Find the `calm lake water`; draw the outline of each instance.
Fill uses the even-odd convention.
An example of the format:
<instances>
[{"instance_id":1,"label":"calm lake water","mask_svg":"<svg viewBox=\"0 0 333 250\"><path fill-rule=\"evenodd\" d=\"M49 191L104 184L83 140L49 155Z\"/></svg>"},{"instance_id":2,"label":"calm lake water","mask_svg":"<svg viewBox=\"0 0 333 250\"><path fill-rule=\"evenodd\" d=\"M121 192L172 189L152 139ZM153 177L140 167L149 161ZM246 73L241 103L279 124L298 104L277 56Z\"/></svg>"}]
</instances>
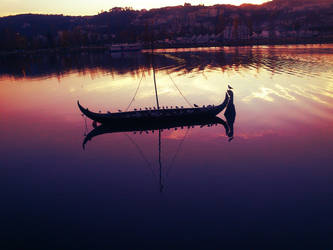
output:
<instances>
[{"instance_id":1,"label":"calm lake water","mask_svg":"<svg viewBox=\"0 0 333 250\"><path fill-rule=\"evenodd\" d=\"M234 89L234 101L237 114L234 125L234 138L230 142L222 125L186 127L161 131L160 153L158 131L138 133L107 133L95 137L82 147L85 135L93 129L91 121L82 117L76 104L77 100L91 110L111 111L126 110L132 100L129 110L156 106L150 53L118 54L89 54L29 56L13 56L0 59L0 129L1 133L0 154L0 230L0 249L7 249L139 249L257 249L261 247L267 249L333 249L333 49L333 45L303 45L299 46L270 46L157 50L154 58L160 106L188 106L181 94L192 104L202 105L219 104L223 99L229 83ZM161 153L161 169L158 163ZM222 112L219 117L225 119Z\"/></svg>"}]
</instances>

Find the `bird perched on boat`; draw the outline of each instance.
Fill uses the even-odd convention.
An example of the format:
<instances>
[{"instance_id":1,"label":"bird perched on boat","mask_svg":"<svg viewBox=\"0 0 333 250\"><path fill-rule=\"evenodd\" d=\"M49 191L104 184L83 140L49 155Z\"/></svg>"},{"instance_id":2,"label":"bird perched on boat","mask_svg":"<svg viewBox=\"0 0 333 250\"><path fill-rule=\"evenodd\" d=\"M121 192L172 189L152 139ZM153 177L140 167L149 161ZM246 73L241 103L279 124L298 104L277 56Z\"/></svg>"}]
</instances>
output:
<instances>
[{"instance_id":1,"label":"bird perched on boat","mask_svg":"<svg viewBox=\"0 0 333 250\"><path fill-rule=\"evenodd\" d=\"M234 89L229 85L228 85L228 89Z\"/></svg>"},{"instance_id":2,"label":"bird perched on boat","mask_svg":"<svg viewBox=\"0 0 333 250\"><path fill-rule=\"evenodd\" d=\"M200 107L196 104L194 104L194 107L197 107L195 108Z\"/></svg>"}]
</instances>

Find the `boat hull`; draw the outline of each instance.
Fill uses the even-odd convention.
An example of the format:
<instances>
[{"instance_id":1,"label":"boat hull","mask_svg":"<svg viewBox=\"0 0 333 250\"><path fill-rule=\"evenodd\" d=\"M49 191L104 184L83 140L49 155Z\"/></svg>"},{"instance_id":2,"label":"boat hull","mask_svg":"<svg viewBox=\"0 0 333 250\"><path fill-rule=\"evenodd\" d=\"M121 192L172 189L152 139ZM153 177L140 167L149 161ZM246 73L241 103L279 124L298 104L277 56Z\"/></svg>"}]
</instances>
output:
<instances>
[{"instance_id":1,"label":"boat hull","mask_svg":"<svg viewBox=\"0 0 333 250\"><path fill-rule=\"evenodd\" d=\"M135 123L158 122L162 122L175 121L179 120L182 121L185 119L203 119L215 117L219 113L226 107L229 101L229 95L226 93L225 99L223 103L217 106L210 105L206 107L191 108L187 108L165 109L136 111L113 113L108 112L106 113L98 113L90 111L86 108L80 105L79 100L77 103L80 110L83 114L92 120L104 124L130 123L135 122Z\"/></svg>"},{"instance_id":2,"label":"boat hull","mask_svg":"<svg viewBox=\"0 0 333 250\"><path fill-rule=\"evenodd\" d=\"M213 117L217 115L220 111L216 109L210 108L205 109L197 108L198 109L193 109L179 110L175 109L171 110L147 111L130 112L122 113L118 115L117 113L113 114L100 114L91 112L85 109L81 109L82 113L91 119L97 122L102 123L114 124L121 123L121 124L134 122L136 123L159 122L177 121L177 120L181 121L185 119L201 119Z\"/></svg>"}]
</instances>

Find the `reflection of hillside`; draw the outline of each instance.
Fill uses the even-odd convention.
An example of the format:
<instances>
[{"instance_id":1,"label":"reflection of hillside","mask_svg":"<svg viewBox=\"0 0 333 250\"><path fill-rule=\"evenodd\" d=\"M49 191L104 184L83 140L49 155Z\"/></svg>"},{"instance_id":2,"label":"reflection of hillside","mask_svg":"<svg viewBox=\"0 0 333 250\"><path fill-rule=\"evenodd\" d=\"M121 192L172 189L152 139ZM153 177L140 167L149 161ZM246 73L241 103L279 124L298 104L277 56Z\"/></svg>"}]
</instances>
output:
<instances>
[{"instance_id":1,"label":"reflection of hillside","mask_svg":"<svg viewBox=\"0 0 333 250\"><path fill-rule=\"evenodd\" d=\"M331 69L333 62L332 57L333 47L329 45L324 46L314 46L306 47L302 46L284 47L230 47L211 49L184 49L156 50L155 63L157 70L166 70L180 74L208 70L238 70L241 68L248 68L265 69L275 74L283 72L289 74L315 74ZM102 72L106 74L131 74L136 75L143 70L149 70L151 67L150 53L147 51L143 53L119 54L112 54L114 55L100 53L92 54L67 54L59 55L45 54L38 57L26 56L9 56L0 58L0 76L12 76L16 78L34 78L54 76L60 77L71 72L88 73L96 71ZM325 62L321 61L325 57Z\"/></svg>"},{"instance_id":2,"label":"reflection of hillside","mask_svg":"<svg viewBox=\"0 0 333 250\"><path fill-rule=\"evenodd\" d=\"M130 73L135 74L143 70L149 70L151 66L150 53L136 53L121 55L111 55L101 53L99 54L81 54L59 55L42 55L38 57L30 57L14 56L0 59L0 75L10 75L18 78L25 77L32 78L50 76L61 76L70 72L81 72L97 70L112 74L125 74ZM168 69L171 71L178 71L184 73L203 70L207 68L217 68L232 65L246 65L251 63L251 58L239 56L238 53L232 53L220 51L204 51L168 53L167 51L156 53L154 61L157 69Z\"/></svg>"}]
</instances>

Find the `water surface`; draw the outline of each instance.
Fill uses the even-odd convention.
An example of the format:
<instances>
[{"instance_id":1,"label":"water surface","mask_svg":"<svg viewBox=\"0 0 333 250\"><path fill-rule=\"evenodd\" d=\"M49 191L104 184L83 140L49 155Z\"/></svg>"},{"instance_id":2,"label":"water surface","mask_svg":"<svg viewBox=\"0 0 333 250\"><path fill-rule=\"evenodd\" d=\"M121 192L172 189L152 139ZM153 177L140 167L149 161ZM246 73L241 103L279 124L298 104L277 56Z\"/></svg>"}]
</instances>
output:
<instances>
[{"instance_id":1,"label":"water surface","mask_svg":"<svg viewBox=\"0 0 333 250\"><path fill-rule=\"evenodd\" d=\"M257 247L295 249L309 246L324 249L332 248L333 212L333 45L303 45L299 46L267 46L158 50L154 57L160 106L189 106L181 94L193 105L219 104L223 100L228 83L234 88L236 115L233 140L229 142L223 125L186 127L161 131L161 169L158 163L159 150L158 131L138 133L110 133L95 137L82 148L84 136L93 129L91 122L82 117L76 105L77 100L90 109L104 112L156 106L151 63L152 58L149 52L130 54L90 54L21 56L0 58L0 121L1 137L0 182L2 202L0 210L1 244L9 249L20 249L24 246L48 249L81 249L86 246L95 249L223 249L253 249Z\"/></svg>"}]
</instances>

